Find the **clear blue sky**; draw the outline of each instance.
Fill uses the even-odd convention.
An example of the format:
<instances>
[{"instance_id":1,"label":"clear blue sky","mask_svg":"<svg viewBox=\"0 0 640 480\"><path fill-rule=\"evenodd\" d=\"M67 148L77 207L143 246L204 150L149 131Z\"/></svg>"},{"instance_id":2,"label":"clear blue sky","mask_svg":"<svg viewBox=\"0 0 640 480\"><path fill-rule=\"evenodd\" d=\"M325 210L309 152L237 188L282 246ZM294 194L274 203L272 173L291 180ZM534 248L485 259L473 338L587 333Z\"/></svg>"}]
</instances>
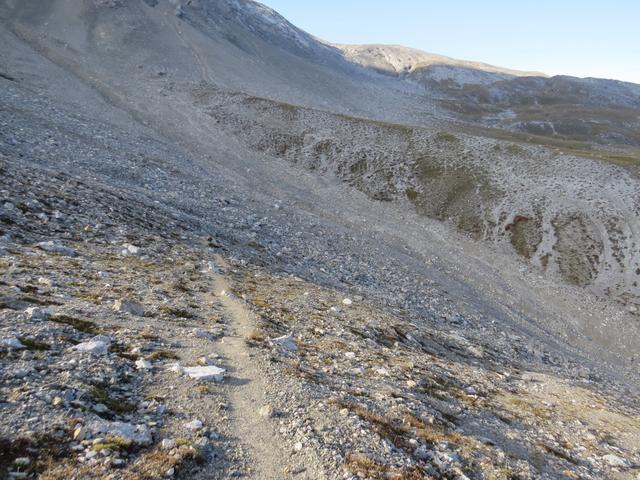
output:
<instances>
[{"instance_id":1,"label":"clear blue sky","mask_svg":"<svg viewBox=\"0 0 640 480\"><path fill-rule=\"evenodd\" d=\"M580 0L402 0L262 0L262 2L278 11L297 26L323 39L338 43L384 43L399 44L462 59L482 61L510 68L540 71L550 74L563 74L612 78L640 83L640 0L612 0L606 1Z\"/></svg>"}]
</instances>

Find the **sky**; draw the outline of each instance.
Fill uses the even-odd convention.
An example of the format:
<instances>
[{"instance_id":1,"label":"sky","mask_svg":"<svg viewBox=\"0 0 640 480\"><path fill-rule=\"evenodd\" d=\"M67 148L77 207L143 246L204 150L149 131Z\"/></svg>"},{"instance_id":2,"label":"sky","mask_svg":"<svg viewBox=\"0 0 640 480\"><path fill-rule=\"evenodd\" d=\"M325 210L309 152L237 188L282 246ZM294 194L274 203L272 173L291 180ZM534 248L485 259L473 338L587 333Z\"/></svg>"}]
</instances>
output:
<instances>
[{"instance_id":1,"label":"sky","mask_svg":"<svg viewBox=\"0 0 640 480\"><path fill-rule=\"evenodd\" d=\"M561 74L610 78L640 83L640 0L579 1L575 0L358 0L259 0L280 13L295 25L316 36L335 43L375 43L398 44L460 59L480 61L504 67L530 71L537 71L552 75Z\"/></svg>"}]
</instances>

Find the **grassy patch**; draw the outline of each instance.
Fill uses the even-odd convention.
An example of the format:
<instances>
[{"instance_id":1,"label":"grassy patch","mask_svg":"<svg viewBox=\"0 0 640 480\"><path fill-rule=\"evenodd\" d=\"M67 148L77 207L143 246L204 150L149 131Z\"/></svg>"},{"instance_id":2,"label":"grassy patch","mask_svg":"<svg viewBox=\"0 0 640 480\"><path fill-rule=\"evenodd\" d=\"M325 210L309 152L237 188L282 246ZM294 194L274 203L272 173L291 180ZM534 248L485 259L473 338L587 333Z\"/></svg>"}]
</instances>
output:
<instances>
[{"instance_id":1,"label":"grassy patch","mask_svg":"<svg viewBox=\"0 0 640 480\"><path fill-rule=\"evenodd\" d=\"M90 321L80 319L67 315L63 314L59 314L50 317L49 320L56 323L72 326L72 327L81 332L89 334L96 335L100 333L100 329L98 328L96 324Z\"/></svg>"},{"instance_id":2,"label":"grassy patch","mask_svg":"<svg viewBox=\"0 0 640 480\"><path fill-rule=\"evenodd\" d=\"M126 401L119 399L112 398L106 390L97 386L93 386L89 392L95 401L103 404L108 407L111 411L120 414L135 412L137 409L136 405Z\"/></svg>"},{"instance_id":3,"label":"grassy patch","mask_svg":"<svg viewBox=\"0 0 640 480\"><path fill-rule=\"evenodd\" d=\"M114 451L125 451L129 450L132 446L132 442L127 439L119 437L107 437L103 443L96 444L92 446L92 449L99 452L106 449Z\"/></svg>"},{"instance_id":4,"label":"grassy patch","mask_svg":"<svg viewBox=\"0 0 640 480\"><path fill-rule=\"evenodd\" d=\"M164 313L164 314L173 316L178 318L187 319L191 319L195 318L195 315L189 311L185 309L180 308L167 305L163 305L159 307L160 312Z\"/></svg>"},{"instance_id":5,"label":"grassy patch","mask_svg":"<svg viewBox=\"0 0 640 480\"><path fill-rule=\"evenodd\" d=\"M411 480L429 480L433 478L427 475L423 470L418 467L406 468L400 470L378 462L362 454L349 454L343 466L344 469L357 475L376 480L396 479Z\"/></svg>"},{"instance_id":6,"label":"grassy patch","mask_svg":"<svg viewBox=\"0 0 640 480\"><path fill-rule=\"evenodd\" d=\"M180 358L176 353L169 350L158 350L156 351L155 351L149 355L149 359L155 361L172 359L173 360L179 360Z\"/></svg>"},{"instance_id":7,"label":"grassy patch","mask_svg":"<svg viewBox=\"0 0 640 480\"><path fill-rule=\"evenodd\" d=\"M22 344L29 350L34 351L43 351L50 350L51 346L47 343L38 341L30 338L20 337L19 339Z\"/></svg>"}]
</instances>

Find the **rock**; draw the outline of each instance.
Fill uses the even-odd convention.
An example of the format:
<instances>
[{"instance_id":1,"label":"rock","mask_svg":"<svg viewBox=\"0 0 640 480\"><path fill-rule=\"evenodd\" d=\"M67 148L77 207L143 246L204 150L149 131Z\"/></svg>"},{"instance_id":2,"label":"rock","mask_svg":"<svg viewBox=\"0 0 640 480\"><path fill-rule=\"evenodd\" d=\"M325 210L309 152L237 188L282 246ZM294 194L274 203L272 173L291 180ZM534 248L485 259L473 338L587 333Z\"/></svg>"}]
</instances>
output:
<instances>
[{"instance_id":1,"label":"rock","mask_svg":"<svg viewBox=\"0 0 640 480\"><path fill-rule=\"evenodd\" d=\"M43 321L48 319L50 315L50 311L48 309L44 309L39 307L29 307L24 312L27 318L27 319L37 321Z\"/></svg>"},{"instance_id":2,"label":"rock","mask_svg":"<svg viewBox=\"0 0 640 480\"><path fill-rule=\"evenodd\" d=\"M184 367L181 366L180 363L174 363L176 364L171 364L167 366L169 370L170 371L178 374L181 375L185 374L185 370Z\"/></svg>"},{"instance_id":3,"label":"rock","mask_svg":"<svg viewBox=\"0 0 640 480\"><path fill-rule=\"evenodd\" d=\"M176 447L177 446L177 442L173 439L163 439L161 443L161 448L165 450L170 450Z\"/></svg>"},{"instance_id":4,"label":"rock","mask_svg":"<svg viewBox=\"0 0 640 480\"><path fill-rule=\"evenodd\" d=\"M24 378L28 376L32 373L33 369L29 368L18 368L13 371L13 374L14 378L20 379Z\"/></svg>"},{"instance_id":5,"label":"rock","mask_svg":"<svg viewBox=\"0 0 640 480\"><path fill-rule=\"evenodd\" d=\"M192 431L196 431L202 429L203 425L203 424L200 420L196 419L192 420L192 421L185 424L185 428Z\"/></svg>"},{"instance_id":6,"label":"rock","mask_svg":"<svg viewBox=\"0 0 640 480\"><path fill-rule=\"evenodd\" d=\"M117 311L134 315L139 316L144 316L145 310L142 304L124 299L120 299L115 301L112 308Z\"/></svg>"},{"instance_id":7,"label":"rock","mask_svg":"<svg viewBox=\"0 0 640 480\"><path fill-rule=\"evenodd\" d=\"M62 397L58 396L57 396L53 398L52 403L53 406L59 406L63 404L64 404L64 400Z\"/></svg>"},{"instance_id":8,"label":"rock","mask_svg":"<svg viewBox=\"0 0 640 480\"><path fill-rule=\"evenodd\" d=\"M151 433L146 425L134 425L130 423L103 421L95 421L86 425L86 429L91 432L96 436L113 437L117 437L138 445L147 446L152 443L152 438Z\"/></svg>"},{"instance_id":9,"label":"rock","mask_svg":"<svg viewBox=\"0 0 640 480\"><path fill-rule=\"evenodd\" d=\"M143 359L140 359L136 360L135 365L138 370L147 370L152 369L152 363L147 360Z\"/></svg>"},{"instance_id":10,"label":"rock","mask_svg":"<svg viewBox=\"0 0 640 480\"><path fill-rule=\"evenodd\" d=\"M75 441L81 441L85 439L86 435L86 430L84 427L80 426L74 430L72 437Z\"/></svg>"},{"instance_id":11,"label":"rock","mask_svg":"<svg viewBox=\"0 0 640 480\"><path fill-rule=\"evenodd\" d=\"M410 388L414 388L418 385L417 384L415 381L411 380L407 380L406 383L407 387Z\"/></svg>"},{"instance_id":12,"label":"rock","mask_svg":"<svg viewBox=\"0 0 640 480\"><path fill-rule=\"evenodd\" d=\"M108 407L105 405L101 403L100 403L93 405L93 410L97 413L105 413L109 411Z\"/></svg>"},{"instance_id":13,"label":"rock","mask_svg":"<svg viewBox=\"0 0 640 480\"><path fill-rule=\"evenodd\" d=\"M94 337L92 340L75 345L70 349L78 352L89 353L93 355L98 356L106 355L110 346L110 342L105 341L103 335L98 337Z\"/></svg>"},{"instance_id":14,"label":"rock","mask_svg":"<svg viewBox=\"0 0 640 480\"><path fill-rule=\"evenodd\" d=\"M14 464L18 467L22 467L22 468L26 467L31 464L31 459L28 457L19 457L14 460Z\"/></svg>"},{"instance_id":15,"label":"rock","mask_svg":"<svg viewBox=\"0 0 640 480\"><path fill-rule=\"evenodd\" d=\"M297 452L299 452L303 449L303 445L302 442L297 442L294 446L294 450Z\"/></svg>"},{"instance_id":16,"label":"rock","mask_svg":"<svg viewBox=\"0 0 640 480\"><path fill-rule=\"evenodd\" d=\"M120 253L124 256L138 256L142 255L142 250L140 247L130 244L127 243L123 245L123 249Z\"/></svg>"},{"instance_id":17,"label":"rock","mask_svg":"<svg viewBox=\"0 0 640 480\"><path fill-rule=\"evenodd\" d=\"M165 472L165 476L170 477L172 477L175 473L175 468L171 467Z\"/></svg>"},{"instance_id":18,"label":"rock","mask_svg":"<svg viewBox=\"0 0 640 480\"><path fill-rule=\"evenodd\" d=\"M9 337L11 338L6 338L1 340L0 343L3 347L14 350L22 349L26 348L18 338L14 337Z\"/></svg>"},{"instance_id":19,"label":"rock","mask_svg":"<svg viewBox=\"0 0 640 480\"><path fill-rule=\"evenodd\" d=\"M90 450L84 454L86 459L91 459L97 456L98 455L98 451L94 450Z\"/></svg>"},{"instance_id":20,"label":"rock","mask_svg":"<svg viewBox=\"0 0 640 480\"><path fill-rule=\"evenodd\" d=\"M55 241L45 241L37 244L38 248L49 253L57 253L65 256L74 257L78 256L78 253L74 250L59 243Z\"/></svg>"},{"instance_id":21,"label":"rock","mask_svg":"<svg viewBox=\"0 0 640 480\"><path fill-rule=\"evenodd\" d=\"M292 335L284 335L286 336L279 337L271 340L272 344L278 345L285 349L289 351L297 351L298 348Z\"/></svg>"},{"instance_id":22,"label":"rock","mask_svg":"<svg viewBox=\"0 0 640 480\"><path fill-rule=\"evenodd\" d=\"M620 457L612 454L609 454L602 457L602 461L603 459L609 466L614 467L625 468L630 466L629 462L627 460Z\"/></svg>"},{"instance_id":23,"label":"rock","mask_svg":"<svg viewBox=\"0 0 640 480\"><path fill-rule=\"evenodd\" d=\"M269 418L273 417L274 413L273 407L270 405L265 405L259 409L258 413L261 417L265 418Z\"/></svg>"},{"instance_id":24,"label":"rock","mask_svg":"<svg viewBox=\"0 0 640 480\"><path fill-rule=\"evenodd\" d=\"M353 304L353 301L349 298L345 298L342 300L342 304L346 306L349 306Z\"/></svg>"},{"instance_id":25,"label":"rock","mask_svg":"<svg viewBox=\"0 0 640 480\"><path fill-rule=\"evenodd\" d=\"M224 377L225 369L214 366L198 366L196 367L184 367L183 370L185 374L194 379L201 381L208 381L212 380L217 382L221 382Z\"/></svg>"}]
</instances>

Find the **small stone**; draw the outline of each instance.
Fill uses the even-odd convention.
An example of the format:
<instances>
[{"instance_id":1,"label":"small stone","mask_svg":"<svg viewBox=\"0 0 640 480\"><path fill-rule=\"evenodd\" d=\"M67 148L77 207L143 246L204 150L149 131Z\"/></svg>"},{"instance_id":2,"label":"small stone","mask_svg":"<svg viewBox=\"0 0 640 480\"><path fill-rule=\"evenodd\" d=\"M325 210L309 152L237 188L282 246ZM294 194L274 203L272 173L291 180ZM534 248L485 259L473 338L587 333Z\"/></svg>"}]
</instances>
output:
<instances>
[{"instance_id":1,"label":"small stone","mask_svg":"<svg viewBox=\"0 0 640 480\"><path fill-rule=\"evenodd\" d=\"M14 337L9 337L11 338L6 338L1 340L0 343L3 347L8 348L14 350L22 349L26 348L18 338Z\"/></svg>"},{"instance_id":2,"label":"small stone","mask_svg":"<svg viewBox=\"0 0 640 480\"><path fill-rule=\"evenodd\" d=\"M86 431L84 427L80 426L81 427L76 428L73 433L73 439L77 441L81 441L85 439L86 435Z\"/></svg>"},{"instance_id":3,"label":"small stone","mask_svg":"<svg viewBox=\"0 0 640 480\"><path fill-rule=\"evenodd\" d=\"M53 241L44 241L46 242L41 242L37 244L38 248L49 253L57 253L66 256L74 257L78 256L76 251L68 247L66 247L57 242Z\"/></svg>"},{"instance_id":4,"label":"small stone","mask_svg":"<svg viewBox=\"0 0 640 480\"><path fill-rule=\"evenodd\" d=\"M201 381L208 381L212 380L218 382L223 381L224 377L225 369L214 366L199 366L197 367L184 367L183 370L185 374L194 379Z\"/></svg>"},{"instance_id":5,"label":"small stone","mask_svg":"<svg viewBox=\"0 0 640 480\"><path fill-rule=\"evenodd\" d=\"M87 342L83 342L72 347L71 348L72 350L80 352L89 353L96 356L101 356L107 354L110 343L104 340L102 335L99 340L97 337Z\"/></svg>"},{"instance_id":6,"label":"small stone","mask_svg":"<svg viewBox=\"0 0 640 480\"><path fill-rule=\"evenodd\" d=\"M64 404L64 399L61 397L57 396L53 398L52 403L53 406L59 406L63 404Z\"/></svg>"},{"instance_id":7,"label":"small stone","mask_svg":"<svg viewBox=\"0 0 640 480\"><path fill-rule=\"evenodd\" d=\"M43 321L48 319L50 315L50 311L48 309L44 309L39 307L31 307L26 309L24 313L29 320L38 321Z\"/></svg>"},{"instance_id":8,"label":"small stone","mask_svg":"<svg viewBox=\"0 0 640 480\"><path fill-rule=\"evenodd\" d=\"M192 421L185 424L185 428L192 431L196 431L202 429L203 425L201 421L197 419L192 420Z\"/></svg>"},{"instance_id":9,"label":"small stone","mask_svg":"<svg viewBox=\"0 0 640 480\"><path fill-rule=\"evenodd\" d=\"M150 361L143 359L139 359L135 361L135 365L138 370L147 370L152 369L152 365Z\"/></svg>"},{"instance_id":10,"label":"small stone","mask_svg":"<svg viewBox=\"0 0 640 480\"><path fill-rule=\"evenodd\" d=\"M408 388L414 388L418 385L417 384L415 381L411 380L407 380L406 384Z\"/></svg>"},{"instance_id":11,"label":"small stone","mask_svg":"<svg viewBox=\"0 0 640 480\"><path fill-rule=\"evenodd\" d=\"M109 410L107 406L101 403L100 403L93 405L93 410L98 413L105 413Z\"/></svg>"},{"instance_id":12,"label":"small stone","mask_svg":"<svg viewBox=\"0 0 640 480\"><path fill-rule=\"evenodd\" d=\"M258 412L260 416L265 418L269 418L273 417L274 413L273 407L270 405L266 405L262 407L261 407Z\"/></svg>"},{"instance_id":13,"label":"small stone","mask_svg":"<svg viewBox=\"0 0 640 480\"><path fill-rule=\"evenodd\" d=\"M131 314L137 316L144 316L145 311L143 305L139 303L124 299L120 299L115 301L112 308L117 311Z\"/></svg>"},{"instance_id":14,"label":"small stone","mask_svg":"<svg viewBox=\"0 0 640 480\"><path fill-rule=\"evenodd\" d=\"M339 413L341 416L345 417L349 415L349 410L346 408L344 408L340 410Z\"/></svg>"},{"instance_id":15,"label":"small stone","mask_svg":"<svg viewBox=\"0 0 640 480\"><path fill-rule=\"evenodd\" d=\"M127 243L123 245L123 249L120 253L124 256L138 256L142 254L142 250L140 247L133 245Z\"/></svg>"},{"instance_id":16,"label":"small stone","mask_svg":"<svg viewBox=\"0 0 640 480\"><path fill-rule=\"evenodd\" d=\"M117 468L122 467L125 463L126 462L122 459L112 459L111 464L112 467Z\"/></svg>"},{"instance_id":17,"label":"small stone","mask_svg":"<svg viewBox=\"0 0 640 480\"><path fill-rule=\"evenodd\" d=\"M165 450L170 450L176 447L177 446L177 442L173 439L163 439L161 443L161 448Z\"/></svg>"},{"instance_id":18,"label":"small stone","mask_svg":"<svg viewBox=\"0 0 640 480\"><path fill-rule=\"evenodd\" d=\"M97 456L98 452L94 450L90 450L84 454L86 459L91 459Z\"/></svg>"},{"instance_id":19,"label":"small stone","mask_svg":"<svg viewBox=\"0 0 640 480\"><path fill-rule=\"evenodd\" d=\"M629 462L626 460L618 456L611 454L609 454L602 457L602 458L609 466L614 467L625 468L629 466Z\"/></svg>"},{"instance_id":20,"label":"small stone","mask_svg":"<svg viewBox=\"0 0 640 480\"><path fill-rule=\"evenodd\" d=\"M165 476L170 477L172 477L175 473L175 468L171 467L173 468L169 468L165 473Z\"/></svg>"},{"instance_id":21,"label":"small stone","mask_svg":"<svg viewBox=\"0 0 640 480\"><path fill-rule=\"evenodd\" d=\"M342 304L346 306L349 306L353 304L353 301L349 298L345 298L342 300Z\"/></svg>"},{"instance_id":22,"label":"small stone","mask_svg":"<svg viewBox=\"0 0 640 480\"><path fill-rule=\"evenodd\" d=\"M302 442L297 442L294 446L294 450L297 452L299 452L303 449L303 445Z\"/></svg>"},{"instance_id":23,"label":"small stone","mask_svg":"<svg viewBox=\"0 0 640 480\"><path fill-rule=\"evenodd\" d=\"M30 458L28 457L19 457L14 460L14 464L19 467L24 467L28 466L31 462Z\"/></svg>"},{"instance_id":24,"label":"small stone","mask_svg":"<svg viewBox=\"0 0 640 480\"><path fill-rule=\"evenodd\" d=\"M286 336L279 337L271 340L272 344L278 345L285 349L289 351L297 351L298 349L297 345L292 335L284 335Z\"/></svg>"}]
</instances>

